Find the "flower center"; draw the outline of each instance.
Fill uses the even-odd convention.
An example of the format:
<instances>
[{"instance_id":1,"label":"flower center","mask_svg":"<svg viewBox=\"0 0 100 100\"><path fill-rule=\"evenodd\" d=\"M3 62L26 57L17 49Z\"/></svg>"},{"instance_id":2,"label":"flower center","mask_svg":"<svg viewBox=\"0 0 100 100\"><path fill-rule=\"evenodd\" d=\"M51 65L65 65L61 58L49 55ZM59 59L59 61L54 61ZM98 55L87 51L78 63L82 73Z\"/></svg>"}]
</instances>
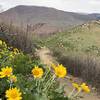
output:
<instances>
[{"instance_id":1,"label":"flower center","mask_svg":"<svg viewBox=\"0 0 100 100\"><path fill-rule=\"evenodd\" d=\"M5 73L5 75L10 75L12 73L10 71L6 70Z\"/></svg>"},{"instance_id":2,"label":"flower center","mask_svg":"<svg viewBox=\"0 0 100 100\"><path fill-rule=\"evenodd\" d=\"M57 73L59 75L63 74L62 73L62 71L58 70Z\"/></svg>"},{"instance_id":3,"label":"flower center","mask_svg":"<svg viewBox=\"0 0 100 100\"><path fill-rule=\"evenodd\" d=\"M34 73L34 75L39 75L39 71L37 70L35 70Z\"/></svg>"},{"instance_id":4,"label":"flower center","mask_svg":"<svg viewBox=\"0 0 100 100\"><path fill-rule=\"evenodd\" d=\"M16 97L17 99L17 94L18 93L15 92L11 93L11 98L15 99Z\"/></svg>"}]
</instances>

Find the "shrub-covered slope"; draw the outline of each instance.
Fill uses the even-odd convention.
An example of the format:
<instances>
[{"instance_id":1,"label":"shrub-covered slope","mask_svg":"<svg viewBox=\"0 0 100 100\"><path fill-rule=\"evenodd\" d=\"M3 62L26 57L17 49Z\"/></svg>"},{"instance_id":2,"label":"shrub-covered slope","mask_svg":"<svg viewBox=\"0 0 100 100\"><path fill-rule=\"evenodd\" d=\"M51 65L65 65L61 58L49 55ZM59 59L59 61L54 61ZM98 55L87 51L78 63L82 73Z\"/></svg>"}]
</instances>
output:
<instances>
[{"instance_id":1,"label":"shrub-covered slope","mask_svg":"<svg viewBox=\"0 0 100 100\"><path fill-rule=\"evenodd\" d=\"M73 52L77 52L77 53L81 52L86 54L89 53L93 55L100 55L99 52L100 54L99 50L100 52L100 21L94 21L84 24L81 25L73 28L68 31L61 33L56 34L51 36L51 37L46 38L48 39L44 39L45 41L44 40L45 45L54 50L56 50L66 54L66 53Z\"/></svg>"},{"instance_id":2,"label":"shrub-covered slope","mask_svg":"<svg viewBox=\"0 0 100 100\"><path fill-rule=\"evenodd\" d=\"M68 71L72 74L82 78L84 80L89 82L94 86L98 88L99 91L100 89L100 77L99 79L100 73L100 21L93 21L88 23L75 27L72 29L63 33L59 33L47 38L46 38L39 42L41 43L49 48L53 51L55 56L56 56L58 61L68 67Z\"/></svg>"}]
</instances>

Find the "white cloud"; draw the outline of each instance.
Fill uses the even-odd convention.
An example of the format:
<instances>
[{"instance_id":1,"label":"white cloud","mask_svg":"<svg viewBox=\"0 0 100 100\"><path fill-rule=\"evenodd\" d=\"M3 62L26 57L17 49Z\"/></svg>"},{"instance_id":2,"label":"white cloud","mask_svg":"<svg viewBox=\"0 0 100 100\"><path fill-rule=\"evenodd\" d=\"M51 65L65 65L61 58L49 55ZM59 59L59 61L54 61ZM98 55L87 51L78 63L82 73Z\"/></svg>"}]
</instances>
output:
<instances>
[{"instance_id":1,"label":"white cloud","mask_svg":"<svg viewBox=\"0 0 100 100\"><path fill-rule=\"evenodd\" d=\"M90 0L90 4L98 6L96 5L99 5L100 7L100 1L98 0Z\"/></svg>"},{"instance_id":2,"label":"white cloud","mask_svg":"<svg viewBox=\"0 0 100 100\"><path fill-rule=\"evenodd\" d=\"M19 5L32 5L45 6L52 7L63 10L68 11L80 12L93 13L91 12L98 13L96 12L100 13L100 0L0 0L0 5L2 5L4 9L6 9Z\"/></svg>"}]
</instances>

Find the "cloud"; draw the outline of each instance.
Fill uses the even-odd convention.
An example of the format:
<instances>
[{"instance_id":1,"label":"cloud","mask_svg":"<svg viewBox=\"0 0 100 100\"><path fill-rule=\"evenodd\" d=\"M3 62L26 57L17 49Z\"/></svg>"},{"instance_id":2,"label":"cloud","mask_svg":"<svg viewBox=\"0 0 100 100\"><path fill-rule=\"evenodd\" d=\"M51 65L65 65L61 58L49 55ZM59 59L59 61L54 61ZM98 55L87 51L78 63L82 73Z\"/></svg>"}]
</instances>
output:
<instances>
[{"instance_id":1,"label":"cloud","mask_svg":"<svg viewBox=\"0 0 100 100\"><path fill-rule=\"evenodd\" d=\"M93 5L97 5L95 6L99 5L100 7L100 1L98 0L90 0L90 2L89 3Z\"/></svg>"},{"instance_id":2,"label":"cloud","mask_svg":"<svg viewBox=\"0 0 100 100\"><path fill-rule=\"evenodd\" d=\"M19 5L33 5L42 6L53 7L61 10L68 11L78 12L93 13L91 12L98 13L96 12L100 13L100 1L98 0L0 0L0 4L2 5L4 9L6 9Z\"/></svg>"},{"instance_id":3,"label":"cloud","mask_svg":"<svg viewBox=\"0 0 100 100\"><path fill-rule=\"evenodd\" d=\"M98 0L90 0L90 2L89 2L93 9L94 7L95 9L94 8L95 12L99 12L100 14L100 1Z\"/></svg>"},{"instance_id":4,"label":"cloud","mask_svg":"<svg viewBox=\"0 0 100 100\"><path fill-rule=\"evenodd\" d=\"M3 9L1 4L0 7L0 12L3 12Z\"/></svg>"}]
</instances>

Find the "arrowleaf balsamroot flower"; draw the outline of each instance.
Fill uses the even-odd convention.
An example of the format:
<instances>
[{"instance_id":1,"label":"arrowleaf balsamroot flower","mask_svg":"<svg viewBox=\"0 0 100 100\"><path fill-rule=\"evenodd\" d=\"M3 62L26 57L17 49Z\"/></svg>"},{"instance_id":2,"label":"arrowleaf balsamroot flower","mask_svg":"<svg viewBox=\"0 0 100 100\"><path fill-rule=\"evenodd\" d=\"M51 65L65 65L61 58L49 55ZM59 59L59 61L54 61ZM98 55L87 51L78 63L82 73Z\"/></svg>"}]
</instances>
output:
<instances>
[{"instance_id":1,"label":"arrowleaf balsamroot flower","mask_svg":"<svg viewBox=\"0 0 100 100\"><path fill-rule=\"evenodd\" d=\"M6 91L6 96L7 100L22 100L22 95L21 97L22 94L19 89L18 90L15 86L15 88L10 88L10 89Z\"/></svg>"},{"instance_id":2,"label":"arrowleaf balsamroot flower","mask_svg":"<svg viewBox=\"0 0 100 100\"><path fill-rule=\"evenodd\" d=\"M19 50L16 48L13 49L15 55L19 53Z\"/></svg>"},{"instance_id":3,"label":"arrowleaf balsamroot flower","mask_svg":"<svg viewBox=\"0 0 100 100\"><path fill-rule=\"evenodd\" d=\"M57 66L55 64L51 64L51 66L54 70Z\"/></svg>"},{"instance_id":4,"label":"arrowleaf balsamroot flower","mask_svg":"<svg viewBox=\"0 0 100 100\"><path fill-rule=\"evenodd\" d=\"M1 41L3 40L0 40L0 44L1 46L3 42Z\"/></svg>"},{"instance_id":5,"label":"arrowleaf balsamroot flower","mask_svg":"<svg viewBox=\"0 0 100 100\"><path fill-rule=\"evenodd\" d=\"M85 84L87 83L82 83L81 86L82 90L87 93L91 92L90 91L89 87Z\"/></svg>"},{"instance_id":6,"label":"arrowleaf balsamroot flower","mask_svg":"<svg viewBox=\"0 0 100 100\"><path fill-rule=\"evenodd\" d=\"M13 68L12 70L12 68L7 66L7 67L1 69L0 74L0 78L9 77L11 75L12 75Z\"/></svg>"},{"instance_id":7,"label":"arrowleaf balsamroot flower","mask_svg":"<svg viewBox=\"0 0 100 100\"><path fill-rule=\"evenodd\" d=\"M81 90L81 87L76 83L72 83L72 86L79 91Z\"/></svg>"},{"instance_id":8,"label":"arrowleaf balsamroot flower","mask_svg":"<svg viewBox=\"0 0 100 100\"><path fill-rule=\"evenodd\" d=\"M62 65L58 65L58 66L54 68L55 75L60 78L64 78L67 74L67 71L65 67L61 64Z\"/></svg>"},{"instance_id":9,"label":"arrowleaf balsamroot flower","mask_svg":"<svg viewBox=\"0 0 100 100\"><path fill-rule=\"evenodd\" d=\"M34 66L36 67L32 69L32 73L35 79L36 78L41 78L42 77L44 72L43 73L43 69L38 67L39 66Z\"/></svg>"}]
</instances>

